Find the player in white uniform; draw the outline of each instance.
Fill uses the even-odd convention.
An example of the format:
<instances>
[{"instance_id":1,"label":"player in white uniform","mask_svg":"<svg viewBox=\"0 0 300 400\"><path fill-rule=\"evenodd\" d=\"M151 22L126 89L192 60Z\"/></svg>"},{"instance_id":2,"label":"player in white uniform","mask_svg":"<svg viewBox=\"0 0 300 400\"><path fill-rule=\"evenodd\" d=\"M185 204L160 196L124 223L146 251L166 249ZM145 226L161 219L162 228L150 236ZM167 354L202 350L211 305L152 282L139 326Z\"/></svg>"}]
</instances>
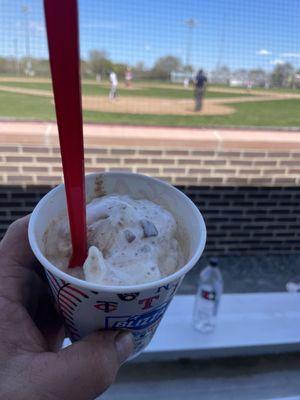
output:
<instances>
[{"instance_id":1,"label":"player in white uniform","mask_svg":"<svg viewBox=\"0 0 300 400\"><path fill-rule=\"evenodd\" d=\"M109 78L110 79L111 87L109 94L109 100L112 101L116 99L117 95L117 91L118 81L117 76L115 72L111 71Z\"/></svg>"}]
</instances>

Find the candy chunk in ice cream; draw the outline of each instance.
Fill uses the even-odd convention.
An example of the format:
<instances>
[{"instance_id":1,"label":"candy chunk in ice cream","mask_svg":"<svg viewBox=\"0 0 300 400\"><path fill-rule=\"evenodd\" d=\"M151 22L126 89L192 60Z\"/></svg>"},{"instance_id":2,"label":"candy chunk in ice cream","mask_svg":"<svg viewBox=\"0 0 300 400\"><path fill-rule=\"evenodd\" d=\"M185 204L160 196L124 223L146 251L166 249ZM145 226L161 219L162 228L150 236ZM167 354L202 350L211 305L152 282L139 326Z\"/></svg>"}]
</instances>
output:
<instances>
[{"instance_id":1,"label":"candy chunk in ice cream","mask_svg":"<svg viewBox=\"0 0 300 400\"><path fill-rule=\"evenodd\" d=\"M87 219L89 252L83 267L68 268L68 263L71 253L71 247L67 216L65 215L51 222L44 236L45 250L45 255L55 266L72 275L90 282L107 285L134 285L154 281L174 273L184 262L180 247L176 238L177 230L176 222L172 214L160 206L148 200L136 200L126 195L116 195L103 196L95 199L87 205Z\"/></svg>"}]
</instances>

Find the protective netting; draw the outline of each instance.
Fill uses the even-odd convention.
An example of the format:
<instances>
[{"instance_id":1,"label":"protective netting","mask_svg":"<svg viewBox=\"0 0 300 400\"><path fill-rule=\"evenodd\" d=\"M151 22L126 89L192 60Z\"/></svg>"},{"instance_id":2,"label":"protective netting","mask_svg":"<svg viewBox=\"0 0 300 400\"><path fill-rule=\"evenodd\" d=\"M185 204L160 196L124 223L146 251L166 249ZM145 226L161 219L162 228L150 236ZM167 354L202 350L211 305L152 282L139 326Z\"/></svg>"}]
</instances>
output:
<instances>
[{"instance_id":1,"label":"protective netting","mask_svg":"<svg viewBox=\"0 0 300 400\"><path fill-rule=\"evenodd\" d=\"M227 125L299 126L300 84L300 10L298 0L242 0L220 0L216 1L202 0L80 0L79 5L81 52L81 65L83 84L83 103L86 120L99 121L183 125ZM6 104L0 106L0 117L29 117L43 119L53 118L51 99L51 87L43 9L43 2L39 0L1 0L0 5L0 97L6 100ZM204 69L202 78L196 80L198 69ZM21 106L24 102L31 105L29 110Z\"/></svg>"}]
</instances>

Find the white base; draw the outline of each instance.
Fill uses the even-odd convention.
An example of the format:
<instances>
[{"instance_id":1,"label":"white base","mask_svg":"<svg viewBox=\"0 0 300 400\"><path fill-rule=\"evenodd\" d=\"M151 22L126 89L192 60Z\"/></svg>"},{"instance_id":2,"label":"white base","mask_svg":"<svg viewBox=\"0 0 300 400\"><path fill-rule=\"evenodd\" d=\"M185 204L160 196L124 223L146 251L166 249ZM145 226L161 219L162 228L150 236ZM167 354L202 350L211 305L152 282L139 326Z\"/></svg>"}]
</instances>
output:
<instances>
[{"instance_id":1,"label":"white base","mask_svg":"<svg viewBox=\"0 0 300 400\"><path fill-rule=\"evenodd\" d=\"M151 342L138 358L134 357L132 362L174 360L181 358L202 358L254 354L264 354L268 353L300 350L300 293L254 293L252 294L237 294L223 295L221 302L215 332L203 334L195 330L192 326L192 315L194 296L183 295L175 297L168 309ZM64 345L68 345L68 340L65 340Z\"/></svg>"},{"instance_id":2,"label":"white base","mask_svg":"<svg viewBox=\"0 0 300 400\"><path fill-rule=\"evenodd\" d=\"M199 358L268 353L286 351L300 350L300 293L277 293L230 294L222 296L215 332L203 334L195 330L192 326L192 315L194 296L175 296L153 339L146 349L136 361L157 360L172 360L180 358Z\"/></svg>"}]
</instances>

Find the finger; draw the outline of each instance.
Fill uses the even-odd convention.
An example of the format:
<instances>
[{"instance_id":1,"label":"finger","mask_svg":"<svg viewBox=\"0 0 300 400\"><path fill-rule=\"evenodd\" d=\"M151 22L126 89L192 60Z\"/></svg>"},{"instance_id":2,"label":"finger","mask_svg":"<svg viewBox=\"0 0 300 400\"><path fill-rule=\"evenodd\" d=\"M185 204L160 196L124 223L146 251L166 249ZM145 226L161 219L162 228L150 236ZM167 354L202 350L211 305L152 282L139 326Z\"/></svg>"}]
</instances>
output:
<instances>
[{"instance_id":1,"label":"finger","mask_svg":"<svg viewBox=\"0 0 300 400\"><path fill-rule=\"evenodd\" d=\"M38 308L36 313L33 319L36 325L45 338L48 345L48 350L53 351L57 351L61 348L65 335L62 320L55 308L50 298L45 297L47 296L43 296L40 299Z\"/></svg>"},{"instance_id":2,"label":"finger","mask_svg":"<svg viewBox=\"0 0 300 400\"><path fill-rule=\"evenodd\" d=\"M34 256L30 248L27 231L28 229L29 215L15 221L8 229L4 237L0 243L0 294L13 301L18 301L23 303L27 308L31 315L34 314L37 304L37 300L43 290L43 281L45 281L44 272L42 268Z\"/></svg>"},{"instance_id":3,"label":"finger","mask_svg":"<svg viewBox=\"0 0 300 400\"><path fill-rule=\"evenodd\" d=\"M32 267L38 263L30 247L28 237L28 226L30 215L24 217L17 220L10 225L5 235L0 244L0 259L3 260L3 259L8 260L15 265L21 265L25 267Z\"/></svg>"},{"instance_id":4,"label":"finger","mask_svg":"<svg viewBox=\"0 0 300 400\"><path fill-rule=\"evenodd\" d=\"M0 296L15 303L22 303L40 331L44 336L49 350L57 350L62 342L62 324L60 319L51 302L50 291L49 287L46 283L46 279L43 269L34 256L30 248L27 231L28 229L29 215L14 222L9 228L0 244ZM11 316L7 315L7 319L11 320ZM5 312L3 312L1 317L5 317Z\"/></svg>"},{"instance_id":5,"label":"finger","mask_svg":"<svg viewBox=\"0 0 300 400\"><path fill-rule=\"evenodd\" d=\"M118 370L122 363L129 357L133 350L133 345L131 333L122 333L113 331L102 331L88 336L82 340L73 344L54 355L50 363L47 363L48 379L46 386L57 388L55 393L58 398L64 398L80 400L91 400L106 390L113 382L116 376Z\"/></svg>"}]
</instances>

